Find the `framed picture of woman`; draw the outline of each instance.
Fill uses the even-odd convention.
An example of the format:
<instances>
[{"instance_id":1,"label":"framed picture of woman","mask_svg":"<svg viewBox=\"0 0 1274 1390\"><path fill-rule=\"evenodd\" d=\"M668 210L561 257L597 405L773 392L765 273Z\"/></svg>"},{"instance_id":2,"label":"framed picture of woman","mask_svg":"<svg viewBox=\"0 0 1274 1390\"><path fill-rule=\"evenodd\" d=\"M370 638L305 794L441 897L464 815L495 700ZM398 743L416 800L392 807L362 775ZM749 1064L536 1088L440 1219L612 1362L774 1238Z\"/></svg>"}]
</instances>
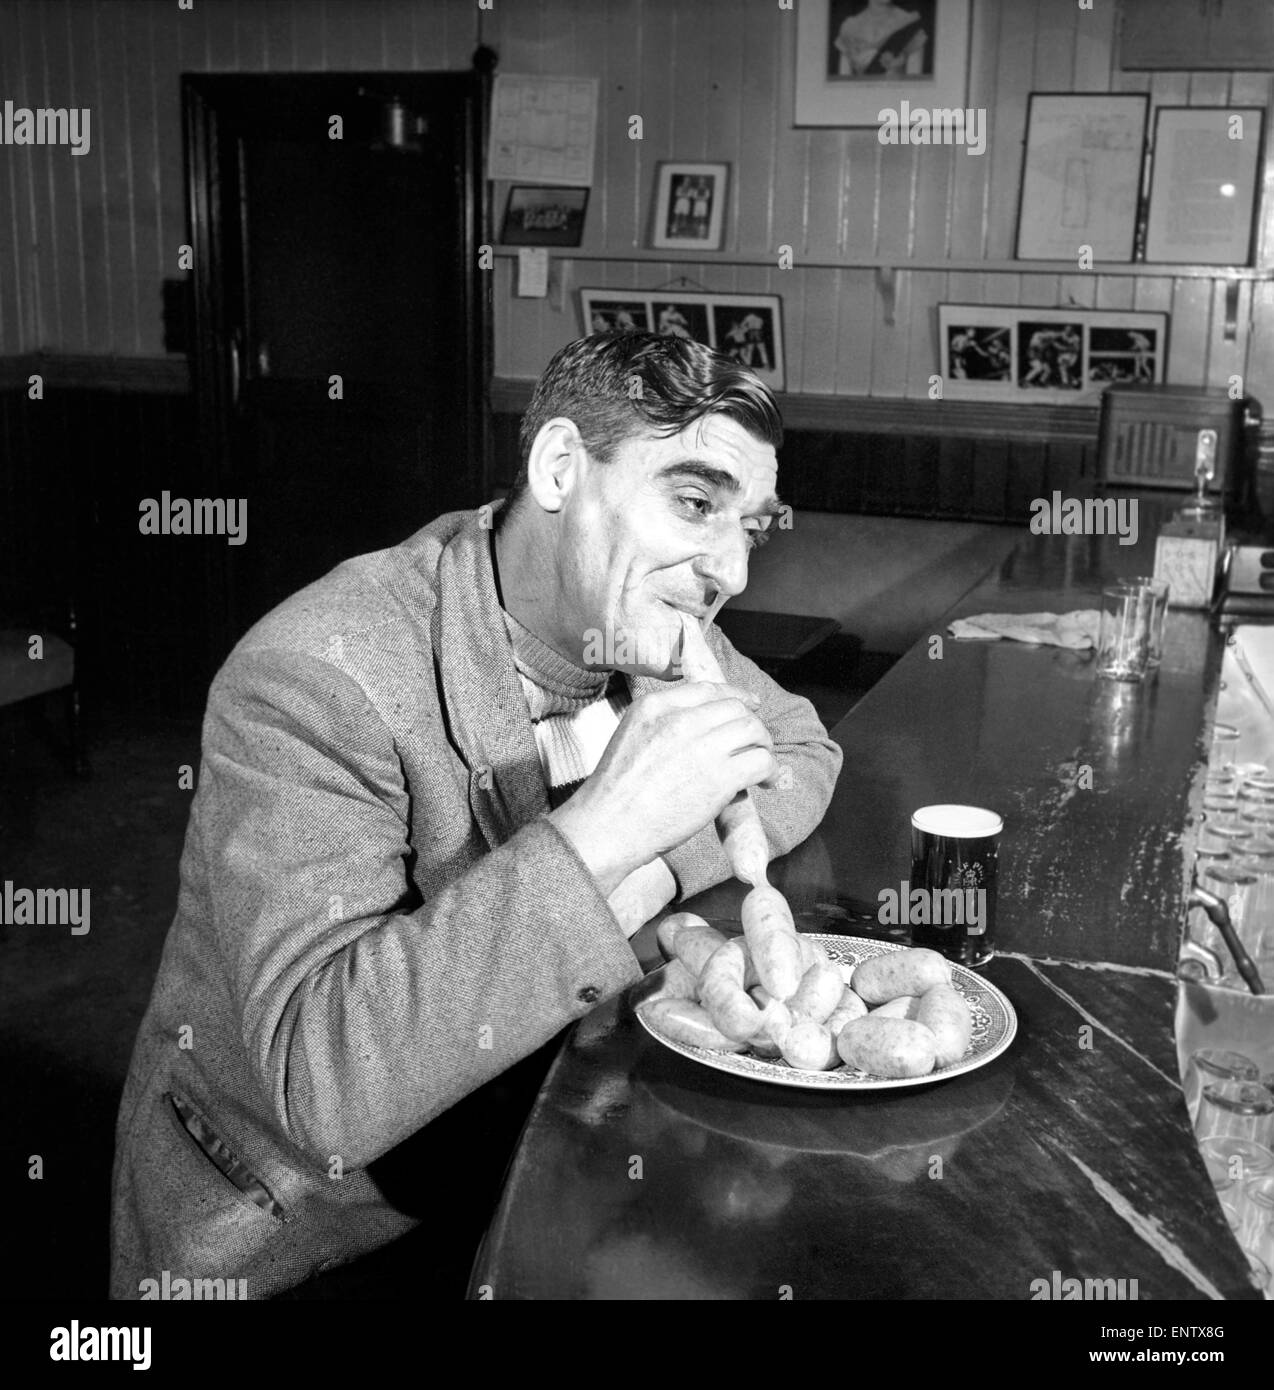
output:
<instances>
[{"instance_id":1,"label":"framed picture of woman","mask_svg":"<svg viewBox=\"0 0 1274 1390\"><path fill-rule=\"evenodd\" d=\"M874 126L882 123L885 111L897 112L905 100L910 109L945 110L964 107L966 98L969 24L969 0L802 0L797 13L796 126Z\"/></svg>"}]
</instances>

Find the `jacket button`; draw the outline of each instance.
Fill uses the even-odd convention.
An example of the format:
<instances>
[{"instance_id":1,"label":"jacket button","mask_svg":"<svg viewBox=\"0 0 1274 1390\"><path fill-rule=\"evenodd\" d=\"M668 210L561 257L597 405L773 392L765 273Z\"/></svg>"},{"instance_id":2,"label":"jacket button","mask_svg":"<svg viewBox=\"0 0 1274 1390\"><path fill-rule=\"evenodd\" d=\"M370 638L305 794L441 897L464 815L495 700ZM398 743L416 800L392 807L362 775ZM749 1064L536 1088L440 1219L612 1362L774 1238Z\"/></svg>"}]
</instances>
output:
<instances>
[{"instance_id":1,"label":"jacket button","mask_svg":"<svg viewBox=\"0 0 1274 1390\"><path fill-rule=\"evenodd\" d=\"M577 996L578 1000L583 1003L590 1004L596 1003L600 995L599 988L592 986L585 986L578 991Z\"/></svg>"}]
</instances>

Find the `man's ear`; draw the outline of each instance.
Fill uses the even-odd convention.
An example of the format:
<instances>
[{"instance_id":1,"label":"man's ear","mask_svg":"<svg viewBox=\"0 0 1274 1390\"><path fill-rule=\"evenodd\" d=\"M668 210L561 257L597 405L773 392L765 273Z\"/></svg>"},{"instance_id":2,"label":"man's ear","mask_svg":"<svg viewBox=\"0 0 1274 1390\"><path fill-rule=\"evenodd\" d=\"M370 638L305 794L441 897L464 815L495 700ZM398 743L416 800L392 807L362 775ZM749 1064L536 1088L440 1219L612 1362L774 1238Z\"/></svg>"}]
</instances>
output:
<instances>
[{"instance_id":1,"label":"man's ear","mask_svg":"<svg viewBox=\"0 0 1274 1390\"><path fill-rule=\"evenodd\" d=\"M541 426L532 443L528 458L527 490L542 509L549 512L558 512L578 482L585 451L578 428L569 418L555 417Z\"/></svg>"}]
</instances>

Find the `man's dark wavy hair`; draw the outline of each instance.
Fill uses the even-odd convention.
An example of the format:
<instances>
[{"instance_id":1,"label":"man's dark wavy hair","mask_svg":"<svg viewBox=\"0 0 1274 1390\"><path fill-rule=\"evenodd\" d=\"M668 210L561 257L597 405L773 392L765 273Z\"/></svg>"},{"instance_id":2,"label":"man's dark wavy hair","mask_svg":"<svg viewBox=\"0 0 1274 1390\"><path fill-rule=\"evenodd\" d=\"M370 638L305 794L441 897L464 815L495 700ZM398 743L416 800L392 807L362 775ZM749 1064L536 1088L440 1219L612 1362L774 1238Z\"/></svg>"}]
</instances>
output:
<instances>
[{"instance_id":1,"label":"man's dark wavy hair","mask_svg":"<svg viewBox=\"0 0 1274 1390\"><path fill-rule=\"evenodd\" d=\"M772 393L755 373L695 340L630 330L594 334L568 344L553 357L538 381L520 426L520 468L498 520L502 522L512 514L527 488L527 466L531 446L542 425L556 416L573 420L591 457L602 463L610 463L619 444L637 435L673 435L711 413L729 416L756 438L779 448L782 443L782 424Z\"/></svg>"}]
</instances>

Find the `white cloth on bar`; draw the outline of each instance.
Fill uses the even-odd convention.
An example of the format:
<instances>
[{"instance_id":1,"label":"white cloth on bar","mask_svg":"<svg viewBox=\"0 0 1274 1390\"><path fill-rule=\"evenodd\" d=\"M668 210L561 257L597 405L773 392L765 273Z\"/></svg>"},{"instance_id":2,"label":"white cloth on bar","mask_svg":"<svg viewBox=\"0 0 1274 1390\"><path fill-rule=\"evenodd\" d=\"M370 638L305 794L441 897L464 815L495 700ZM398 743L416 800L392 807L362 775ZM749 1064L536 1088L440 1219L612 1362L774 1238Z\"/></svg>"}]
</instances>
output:
<instances>
[{"instance_id":1,"label":"white cloth on bar","mask_svg":"<svg viewBox=\"0 0 1274 1390\"><path fill-rule=\"evenodd\" d=\"M947 629L954 638L968 640L997 640L1004 638L1034 644L1077 649L1093 648L1097 645L1100 622L1100 610L1088 609L1068 613L984 614L953 620Z\"/></svg>"}]
</instances>

